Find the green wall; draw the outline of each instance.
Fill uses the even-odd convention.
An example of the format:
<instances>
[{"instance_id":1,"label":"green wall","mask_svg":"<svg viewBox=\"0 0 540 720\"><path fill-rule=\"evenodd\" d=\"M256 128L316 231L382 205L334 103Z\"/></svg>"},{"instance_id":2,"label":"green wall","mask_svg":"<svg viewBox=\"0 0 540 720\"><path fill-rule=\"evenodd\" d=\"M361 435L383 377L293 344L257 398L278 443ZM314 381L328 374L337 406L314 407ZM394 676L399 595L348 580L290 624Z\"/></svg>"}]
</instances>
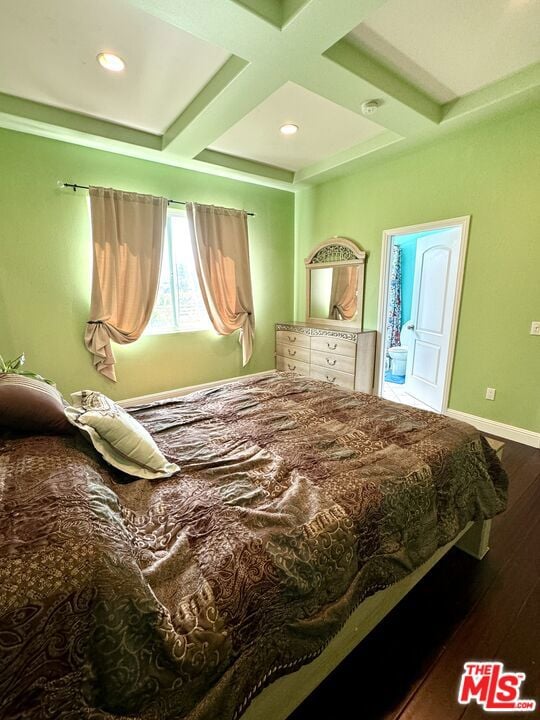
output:
<instances>
[{"instance_id":1,"label":"green wall","mask_svg":"<svg viewBox=\"0 0 540 720\"><path fill-rule=\"evenodd\" d=\"M529 334L531 320L540 320L540 109L536 108L510 117L501 117L454 134L358 172L302 191L297 195L295 225L296 229L296 256L295 310L297 319L303 318L305 312L303 259L315 244L333 235L343 235L355 239L368 253L364 325L366 329L376 329L382 230L471 214L471 224L457 343L449 404L451 408L534 431L540 431L540 338ZM486 386L497 388L496 401L485 401L484 396Z\"/></svg>"},{"instance_id":2,"label":"green wall","mask_svg":"<svg viewBox=\"0 0 540 720\"><path fill-rule=\"evenodd\" d=\"M0 353L9 358L25 350L28 367L55 379L64 394L84 387L101 390L119 399L273 368L273 323L293 316L293 267L296 318L304 318L305 292L304 259L313 245L334 234L352 237L368 252L364 327L376 328L382 230L469 214L472 218L450 402L452 408L538 432L540 428L540 338L528 335L531 320L540 320L540 108L507 117L501 117L372 165L362 171L297 192L296 197L289 193L9 131L0 130ZM132 346L115 346L119 382L114 385L95 372L82 340L90 302L90 230L86 194L56 189L57 180L96 184L254 210L257 216L249 220L256 323L255 351L250 364L243 370L237 336L219 337L212 331L144 337ZM498 389L495 402L483 400L486 386Z\"/></svg>"},{"instance_id":3,"label":"green wall","mask_svg":"<svg viewBox=\"0 0 540 720\"><path fill-rule=\"evenodd\" d=\"M8 358L26 352L28 368L56 380L64 394L83 388L97 389L119 399L265 370L274 367L274 342L273 323L293 317L293 264L294 194L19 133L0 130L0 354ZM254 354L249 364L243 370L237 334L222 338L212 331L148 336L129 346L113 345L117 361L117 381L116 385L95 372L82 340L89 309L91 274L91 244L87 194L57 189L58 180L106 186L252 210L257 216L249 218L250 243L256 327Z\"/></svg>"}]
</instances>

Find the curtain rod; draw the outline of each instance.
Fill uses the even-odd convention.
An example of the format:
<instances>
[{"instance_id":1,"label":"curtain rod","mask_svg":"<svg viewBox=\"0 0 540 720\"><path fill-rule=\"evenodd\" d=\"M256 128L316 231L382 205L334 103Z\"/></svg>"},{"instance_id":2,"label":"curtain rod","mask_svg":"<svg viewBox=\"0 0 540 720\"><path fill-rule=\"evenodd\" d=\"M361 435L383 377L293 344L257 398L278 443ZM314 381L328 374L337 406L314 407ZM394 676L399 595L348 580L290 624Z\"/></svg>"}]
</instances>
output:
<instances>
[{"instance_id":1,"label":"curtain rod","mask_svg":"<svg viewBox=\"0 0 540 720\"><path fill-rule=\"evenodd\" d=\"M71 183L64 183L60 182L59 185L61 187L68 187L72 188L75 193L77 189L82 189L89 190L89 186L82 185ZM188 203L185 201L180 201L168 199L168 204L176 204L185 205ZM255 216L255 213L251 212L245 213L249 216Z\"/></svg>"}]
</instances>

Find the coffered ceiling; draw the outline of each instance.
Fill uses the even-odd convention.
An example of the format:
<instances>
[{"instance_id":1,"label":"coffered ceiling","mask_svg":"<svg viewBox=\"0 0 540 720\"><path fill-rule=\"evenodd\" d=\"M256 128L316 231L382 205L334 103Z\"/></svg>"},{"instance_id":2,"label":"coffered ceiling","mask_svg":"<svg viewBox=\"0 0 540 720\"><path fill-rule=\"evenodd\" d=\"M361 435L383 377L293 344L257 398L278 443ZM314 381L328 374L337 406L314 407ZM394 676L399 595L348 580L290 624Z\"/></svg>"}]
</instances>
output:
<instances>
[{"instance_id":1,"label":"coffered ceiling","mask_svg":"<svg viewBox=\"0 0 540 720\"><path fill-rule=\"evenodd\" d=\"M0 91L20 97L161 135L212 78L229 57L227 51L170 25L123 2L103 0L20 0L16 2L0 0ZM112 49L127 61L126 70L121 73L108 73L95 61L98 51Z\"/></svg>"},{"instance_id":2,"label":"coffered ceiling","mask_svg":"<svg viewBox=\"0 0 540 720\"><path fill-rule=\"evenodd\" d=\"M362 116L296 84L287 82L241 119L212 144L210 148L230 155L243 157L270 165L295 171L329 157L380 134L384 129ZM296 124L299 130L294 136L281 134L280 127L287 123Z\"/></svg>"},{"instance_id":3,"label":"coffered ceiling","mask_svg":"<svg viewBox=\"0 0 540 720\"><path fill-rule=\"evenodd\" d=\"M540 101L540 0L291 0L65 0L0 0L0 126L138 157L290 189L353 169L374 157L387 155L493 114ZM95 60L100 51L112 51L126 60L125 70L116 74L104 70ZM293 122L299 129L293 137L280 135L280 125ZM363 115L362 103L376 99L380 104L375 113Z\"/></svg>"},{"instance_id":4,"label":"coffered ceiling","mask_svg":"<svg viewBox=\"0 0 540 720\"><path fill-rule=\"evenodd\" d=\"M368 52L439 102L444 103L482 88L515 73L540 60L540 3L529 0L394 0L388 0L348 35L347 39Z\"/></svg>"}]
</instances>

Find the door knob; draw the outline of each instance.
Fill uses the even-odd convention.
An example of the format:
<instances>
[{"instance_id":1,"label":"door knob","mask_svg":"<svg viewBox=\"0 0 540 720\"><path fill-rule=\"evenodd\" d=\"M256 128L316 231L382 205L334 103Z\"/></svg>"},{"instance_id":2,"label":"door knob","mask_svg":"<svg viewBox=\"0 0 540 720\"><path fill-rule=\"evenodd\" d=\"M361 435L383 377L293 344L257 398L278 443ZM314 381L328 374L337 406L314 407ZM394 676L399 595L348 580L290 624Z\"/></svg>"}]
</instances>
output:
<instances>
[{"instance_id":1,"label":"door knob","mask_svg":"<svg viewBox=\"0 0 540 720\"><path fill-rule=\"evenodd\" d=\"M412 323L410 323L406 325L407 329L413 330L415 329L415 325Z\"/></svg>"}]
</instances>

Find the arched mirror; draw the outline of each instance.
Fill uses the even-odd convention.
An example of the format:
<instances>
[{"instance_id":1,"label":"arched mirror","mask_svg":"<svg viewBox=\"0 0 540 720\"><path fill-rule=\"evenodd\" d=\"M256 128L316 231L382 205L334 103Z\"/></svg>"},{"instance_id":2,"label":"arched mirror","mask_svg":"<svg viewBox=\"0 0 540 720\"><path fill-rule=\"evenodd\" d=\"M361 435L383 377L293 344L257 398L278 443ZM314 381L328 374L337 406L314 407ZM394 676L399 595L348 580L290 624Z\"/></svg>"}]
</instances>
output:
<instances>
[{"instance_id":1,"label":"arched mirror","mask_svg":"<svg viewBox=\"0 0 540 720\"><path fill-rule=\"evenodd\" d=\"M364 282L364 273L366 253L362 251L350 240L340 237L334 237L317 246L305 261L306 269L306 321L329 326L340 327L348 326L358 329L362 329Z\"/></svg>"}]
</instances>

